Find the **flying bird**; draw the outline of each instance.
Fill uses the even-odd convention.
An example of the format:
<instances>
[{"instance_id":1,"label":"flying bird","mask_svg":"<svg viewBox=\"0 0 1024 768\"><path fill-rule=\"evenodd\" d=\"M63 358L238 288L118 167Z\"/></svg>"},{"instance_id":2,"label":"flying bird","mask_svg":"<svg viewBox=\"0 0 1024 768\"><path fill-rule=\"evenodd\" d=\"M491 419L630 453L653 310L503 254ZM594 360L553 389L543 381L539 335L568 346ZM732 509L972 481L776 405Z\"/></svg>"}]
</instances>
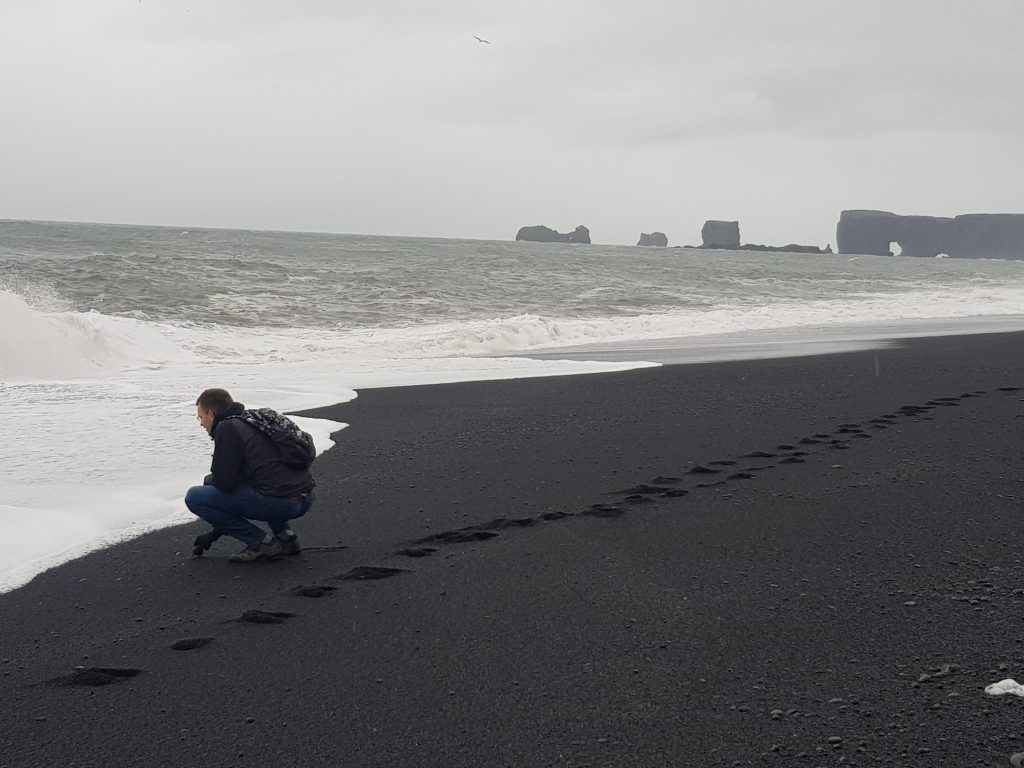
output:
<instances>
[{"instance_id":1,"label":"flying bird","mask_svg":"<svg viewBox=\"0 0 1024 768\"><path fill-rule=\"evenodd\" d=\"M474 35L474 37L479 43L486 44L491 44L491 42L482 38L478 36Z\"/></svg>"}]
</instances>

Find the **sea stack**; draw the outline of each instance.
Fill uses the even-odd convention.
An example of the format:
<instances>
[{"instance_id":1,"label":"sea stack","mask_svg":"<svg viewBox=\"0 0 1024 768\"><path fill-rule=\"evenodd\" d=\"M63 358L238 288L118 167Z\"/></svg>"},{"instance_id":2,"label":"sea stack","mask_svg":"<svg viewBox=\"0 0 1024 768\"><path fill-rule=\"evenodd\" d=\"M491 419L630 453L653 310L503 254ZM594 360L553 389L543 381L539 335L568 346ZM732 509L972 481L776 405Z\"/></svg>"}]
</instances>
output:
<instances>
[{"instance_id":1,"label":"sea stack","mask_svg":"<svg viewBox=\"0 0 1024 768\"><path fill-rule=\"evenodd\" d=\"M524 226L518 231L515 240L520 241L547 242L576 243L591 244L589 229L582 225L578 226L571 232L564 234L542 225Z\"/></svg>"},{"instance_id":2,"label":"sea stack","mask_svg":"<svg viewBox=\"0 0 1024 768\"><path fill-rule=\"evenodd\" d=\"M701 230L702 240L702 249L738 249L740 245L739 221L706 220Z\"/></svg>"},{"instance_id":3,"label":"sea stack","mask_svg":"<svg viewBox=\"0 0 1024 768\"><path fill-rule=\"evenodd\" d=\"M668 243L667 236L661 232L654 232L650 233L641 233L637 246L663 247L667 247Z\"/></svg>"}]
</instances>

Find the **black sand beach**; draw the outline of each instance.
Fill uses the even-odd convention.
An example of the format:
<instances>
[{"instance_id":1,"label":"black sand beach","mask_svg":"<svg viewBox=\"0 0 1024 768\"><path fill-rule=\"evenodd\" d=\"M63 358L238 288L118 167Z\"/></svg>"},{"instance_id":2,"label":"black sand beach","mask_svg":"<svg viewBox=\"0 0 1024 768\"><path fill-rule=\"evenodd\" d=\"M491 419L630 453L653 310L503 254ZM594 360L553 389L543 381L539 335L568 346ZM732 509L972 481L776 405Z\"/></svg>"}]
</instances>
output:
<instances>
[{"instance_id":1,"label":"black sand beach","mask_svg":"<svg viewBox=\"0 0 1024 768\"><path fill-rule=\"evenodd\" d=\"M317 463L319 505L297 528L308 551L300 558L242 566L226 563L235 546L223 541L207 559L188 556L198 525L163 530L67 564L0 598L0 766L680 766L787 765L995 766L1024 750L1024 699L986 696L984 686L1007 677L1024 678L1024 553L1020 439L1024 409L1024 334L910 340L893 348L814 357L674 366L623 373L364 391L351 403L310 413L352 424ZM176 640L210 638L189 651L171 649ZM238 621L255 609L266 622Z\"/></svg>"}]
</instances>

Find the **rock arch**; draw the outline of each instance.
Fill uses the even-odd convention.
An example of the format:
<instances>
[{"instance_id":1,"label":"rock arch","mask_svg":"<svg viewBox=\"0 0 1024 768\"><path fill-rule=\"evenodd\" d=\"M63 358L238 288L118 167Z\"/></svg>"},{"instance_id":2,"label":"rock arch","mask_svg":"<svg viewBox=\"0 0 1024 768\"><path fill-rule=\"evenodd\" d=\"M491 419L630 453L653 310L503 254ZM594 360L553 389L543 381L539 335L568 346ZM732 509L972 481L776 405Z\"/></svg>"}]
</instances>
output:
<instances>
[{"instance_id":1,"label":"rock arch","mask_svg":"<svg viewBox=\"0 0 1024 768\"><path fill-rule=\"evenodd\" d=\"M837 247L840 254L866 254L889 255L891 242L899 243L903 256L934 257L941 254L957 257L1024 259L1024 214L970 214L953 217L903 216L884 211L862 210L847 210L842 212L837 228Z\"/></svg>"}]
</instances>

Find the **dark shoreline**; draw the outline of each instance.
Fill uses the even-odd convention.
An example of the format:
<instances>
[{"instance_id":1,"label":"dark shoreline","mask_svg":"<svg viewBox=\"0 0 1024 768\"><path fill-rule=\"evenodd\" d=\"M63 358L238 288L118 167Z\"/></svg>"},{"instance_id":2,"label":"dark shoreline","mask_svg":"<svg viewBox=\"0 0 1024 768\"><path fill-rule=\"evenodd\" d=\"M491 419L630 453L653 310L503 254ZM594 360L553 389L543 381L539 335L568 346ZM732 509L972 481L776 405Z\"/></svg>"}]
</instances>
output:
<instances>
[{"instance_id":1,"label":"dark shoreline","mask_svg":"<svg viewBox=\"0 0 1024 768\"><path fill-rule=\"evenodd\" d=\"M227 544L205 560L186 556L198 525L162 530L61 566L0 597L0 766L355 765L363 766L720 765L999 765L1024 748L1023 700L986 697L984 685L1024 674L1018 612L1024 609L1020 461L1024 333L915 339L890 348L823 356L676 366L607 374L366 390L352 402L308 413L352 424L317 464L321 502L298 529L310 551L300 559L245 567L226 564ZM77 666L142 670L101 688L51 683ZM273 626L233 621L251 608L296 614ZM675 498L648 492L629 502L626 491L642 483L688 492ZM168 646L190 636L213 638L206 647L176 652ZM317 599L289 591L299 585L336 587ZM331 578L380 575L361 567L403 569L391 579ZM394 553L425 548L437 550L421 558ZM697 465L721 472L690 475Z\"/></svg>"}]
</instances>

